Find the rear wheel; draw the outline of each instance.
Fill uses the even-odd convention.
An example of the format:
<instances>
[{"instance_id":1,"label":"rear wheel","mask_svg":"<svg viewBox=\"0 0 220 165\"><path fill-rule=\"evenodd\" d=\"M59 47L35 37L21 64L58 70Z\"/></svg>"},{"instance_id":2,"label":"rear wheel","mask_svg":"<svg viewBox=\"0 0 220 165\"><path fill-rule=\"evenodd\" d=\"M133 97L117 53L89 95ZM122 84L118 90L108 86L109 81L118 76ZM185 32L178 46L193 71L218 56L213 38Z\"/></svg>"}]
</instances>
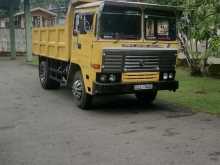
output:
<instances>
[{"instance_id":1,"label":"rear wheel","mask_svg":"<svg viewBox=\"0 0 220 165\"><path fill-rule=\"evenodd\" d=\"M51 79L50 76L50 74L48 62L49 61L43 60L41 62L40 60L39 69L39 77L41 84L44 89L58 89L60 87L60 83L56 81Z\"/></svg>"},{"instance_id":2,"label":"rear wheel","mask_svg":"<svg viewBox=\"0 0 220 165\"><path fill-rule=\"evenodd\" d=\"M153 103L156 98L157 94L157 91L155 91L151 90L153 91L148 91L136 93L136 97L141 104L147 105Z\"/></svg>"},{"instance_id":3,"label":"rear wheel","mask_svg":"<svg viewBox=\"0 0 220 165\"><path fill-rule=\"evenodd\" d=\"M74 100L78 107L85 110L89 109L91 106L92 100L92 96L86 93L85 85L84 84L83 77L80 71L77 71L74 76L74 79L72 83L72 93L74 97Z\"/></svg>"}]
</instances>

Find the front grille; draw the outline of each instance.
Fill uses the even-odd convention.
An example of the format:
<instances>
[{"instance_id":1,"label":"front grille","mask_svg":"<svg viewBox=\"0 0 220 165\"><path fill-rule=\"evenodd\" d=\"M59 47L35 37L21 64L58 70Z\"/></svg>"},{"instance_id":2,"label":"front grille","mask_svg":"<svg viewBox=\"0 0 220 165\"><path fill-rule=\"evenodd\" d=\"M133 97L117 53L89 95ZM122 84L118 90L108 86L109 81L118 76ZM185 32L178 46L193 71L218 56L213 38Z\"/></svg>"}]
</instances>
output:
<instances>
[{"instance_id":1,"label":"front grille","mask_svg":"<svg viewBox=\"0 0 220 165\"><path fill-rule=\"evenodd\" d=\"M175 70L176 58L177 50L173 49L131 49L127 48L129 49L107 49L103 50L103 62L102 71L105 72L146 72L163 71L161 72L167 71L171 71Z\"/></svg>"},{"instance_id":2,"label":"front grille","mask_svg":"<svg viewBox=\"0 0 220 165\"><path fill-rule=\"evenodd\" d=\"M147 56L143 54L138 54L134 55L127 55L125 56L124 67L124 71L128 72L137 71L152 71L159 70L159 57L157 55L153 56Z\"/></svg>"},{"instance_id":3,"label":"front grille","mask_svg":"<svg viewBox=\"0 0 220 165\"><path fill-rule=\"evenodd\" d=\"M103 67L102 67L105 73L106 72L121 72L123 70L124 56L120 53L111 51L107 51L107 49L103 54Z\"/></svg>"},{"instance_id":4,"label":"front grille","mask_svg":"<svg viewBox=\"0 0 220 165\"><path fill-rule=\"evenodd\" d=\"M135 72L130 72L128 73L123 73L122 76L122 81L125 82L135 83L148 82L155 82L159 81L160 74L158 73L160 72L137 72L139 73Z\"/></svg>"}]
</instances>

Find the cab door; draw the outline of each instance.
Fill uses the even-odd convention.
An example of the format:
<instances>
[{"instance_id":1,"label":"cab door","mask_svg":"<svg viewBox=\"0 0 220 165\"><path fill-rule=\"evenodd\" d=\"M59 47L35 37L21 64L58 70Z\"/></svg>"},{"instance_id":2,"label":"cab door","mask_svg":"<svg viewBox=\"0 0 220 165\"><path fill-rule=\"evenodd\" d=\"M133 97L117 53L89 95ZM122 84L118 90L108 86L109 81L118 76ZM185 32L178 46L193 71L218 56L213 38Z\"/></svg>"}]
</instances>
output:
<instances>
[{"instance_id":1,"label":"cab door","mask_svg":"<svg viewBox=\"0 0 220 165\"><path fill-rule=\"evenodd\" d=\"M90 76L90 72L92 53L92 47L94 35L94 29L93 25L94 19L94 13L77 13L75 14L73 30L73 34L72 51L71 62L77 64L81 67L82 74L84 78L85 82L85 84L87 87L91 87L92 85L92 83L85 78Z\"/></svg>"}]
</instances>

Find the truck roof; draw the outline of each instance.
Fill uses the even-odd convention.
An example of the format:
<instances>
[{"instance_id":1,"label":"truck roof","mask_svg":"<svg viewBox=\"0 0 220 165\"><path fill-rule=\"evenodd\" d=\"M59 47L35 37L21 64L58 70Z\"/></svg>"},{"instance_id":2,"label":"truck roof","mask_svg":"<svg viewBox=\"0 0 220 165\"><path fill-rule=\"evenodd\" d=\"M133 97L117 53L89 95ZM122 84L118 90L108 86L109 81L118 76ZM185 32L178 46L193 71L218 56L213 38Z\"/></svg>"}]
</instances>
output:
<instances>
[{"instance_id":1,"label":"truck roof","mask_svg":"<svg viewBox=\"0 0 220 165\"><path fill-rule=\"evenodd\" d=\"M106 4L109 5L125 6L130 7L138 7L142 8L159 9L157 10L161 9L167 11L180 11L183 9L180 7L165 5L154 4L141 2L135 2L119 0L115 1L117 0L112 1L114 0L103 0L101 1L93 2L84 4L77 7L76 8L78 9L94 7L98 7Z\"/></svg>"},{"instance_id":2,"label":"truck roof","mask_svg":"<svg viewBox=\"0 0 220 165\"><path fill-rule=\"evenodd\" d=\"M101 3L102 5L104 1L96 1L98 2L85 3L87 4L80 5L76 7L76 9L85 8L96 7L101 6Z\"/></svg>"}]
</instances>

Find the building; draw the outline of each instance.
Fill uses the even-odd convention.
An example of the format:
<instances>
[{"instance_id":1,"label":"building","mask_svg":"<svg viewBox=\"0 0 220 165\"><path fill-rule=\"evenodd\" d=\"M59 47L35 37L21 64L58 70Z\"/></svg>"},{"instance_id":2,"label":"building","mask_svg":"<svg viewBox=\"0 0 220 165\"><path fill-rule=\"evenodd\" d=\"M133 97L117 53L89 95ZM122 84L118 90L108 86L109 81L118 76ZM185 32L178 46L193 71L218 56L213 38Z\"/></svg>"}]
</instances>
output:
<instances>
[{"instance_id":1,"label":"building","mask_svg":"<svg viewBox=\"0 0 220 165\"><path fill-rule=\"evenodd\" d=\"M9 25L9 18L4 16L0 16L0 28L7 28Z\"/></svg>"},{"instance_id":2,"label":"building","mask_svg":"<svg viewBox=\"0 0 220 165\"><path fill-rule=\"evenodd\" d=\"M43 8L35 8L31 10L32 18L33 27L38 27L43 26L43 27L47 26L51 26L55 24L56 24L56 20L57 14L48 10L47 10ZM24 28L25 26L25 19L24 12L20 12L15 14L15 24L16 28ZM0 28L8 28L9 26L9 18L5 16L0 16Z\"/></svg>"},{"instance_id":3,"label":"building","mask_svg":"<svg viewBox=\"0 0 220 165\"><path fill-rule=\"evenodd\" d=\"M24 54L22 53L26 52L26 48L25 27L25 17L24 12L20 12L12 15L15 15L15 41L15 45L16 53ZM33 27L47 26L51 26L55 24L56 24L56 14L45 9L41 8L35 8L31 10L32 20ZM0 54L7 54L11 51L10 40L10 33L9 20L9 16L3 15L5 16L0 16Z\"/></svg>"},{"instance_id":4,"label":"building","mask_svg":"<svg viewBox=\"0 0 220 165\"><path fill-rule=\"evenodd\" d=\"M55 24L56 24L57 16L57 14L48 10L41 8L35 8L31 10L32 18L33 27L38 27L42 26L43 27L47 26L51 26ZM25 19L24 12L20 12L15 14L15 24L16 28L24 28L25 26ZM9 18L5 16L0 16L0 28L8 28L9 26Z\"/></svg>"},{"instance_id":5,"label":"building","mask_svg":"<svg viewBox=\"0 0 220 165\"><path fill-rule=\"evenodd\" d=\"M56 13L50 11L39 7L40 8L35 8L31 10L32 18L33 27L42 27L51 26L55 24L56 24L56 17L57 17ZM25 17L24 12L20 12L15 14L15 24L17 28L24 28L25 26Z\"/></svg>"}]
</instances>

